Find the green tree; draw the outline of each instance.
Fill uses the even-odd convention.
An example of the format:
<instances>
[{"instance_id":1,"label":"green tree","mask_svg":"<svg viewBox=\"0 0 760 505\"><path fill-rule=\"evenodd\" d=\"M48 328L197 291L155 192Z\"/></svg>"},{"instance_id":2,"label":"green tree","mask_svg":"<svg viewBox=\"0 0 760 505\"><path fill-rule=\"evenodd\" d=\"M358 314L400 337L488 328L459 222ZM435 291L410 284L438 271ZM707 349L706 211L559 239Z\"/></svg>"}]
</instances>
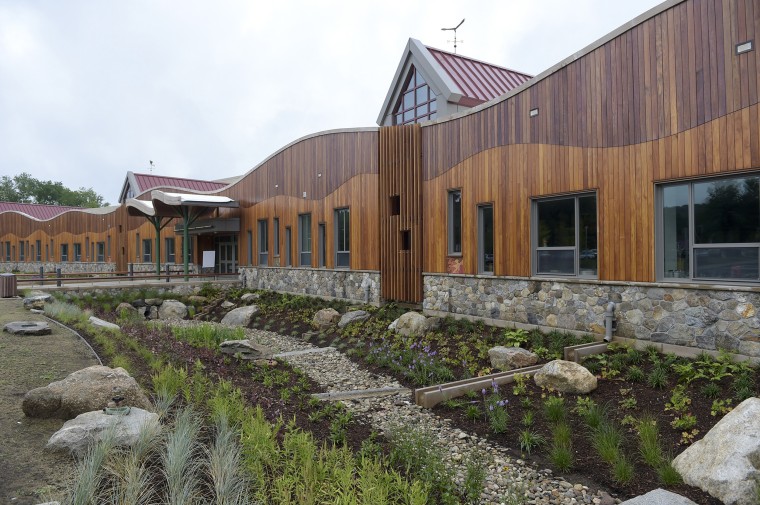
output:
<instances>
[{"instance_id":1,"label":"green tree","mask_svg":"<svg viewBox=\"0 0 760 505\"><path fill-rule=\"evenodd\" d=\"M6 201L24 203L32 203L96 208L110 205L91 188L80 187L77 191L65 187L61 182L45 181L39 180L27 173L22 173L12 177L4 176L0 179L0 201Z\"/></svg>"}]
</instances>

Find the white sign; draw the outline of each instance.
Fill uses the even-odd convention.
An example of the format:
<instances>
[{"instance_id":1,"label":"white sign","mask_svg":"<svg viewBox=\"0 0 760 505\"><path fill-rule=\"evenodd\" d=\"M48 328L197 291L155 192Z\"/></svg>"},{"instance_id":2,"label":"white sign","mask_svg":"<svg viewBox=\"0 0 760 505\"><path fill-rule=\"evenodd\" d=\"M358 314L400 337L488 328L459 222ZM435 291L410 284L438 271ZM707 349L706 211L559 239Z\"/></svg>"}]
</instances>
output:
<instances>
[{"instance_id":1,"label":"white sign","mask_svg":"<svg viewBox=\"0 0 760 505\"><path fill-rule=\"evenodd\" d=\"M215 250L203 250L203 257L202 268L214 268L215 264Z\"/></svg>"}]
</instances>

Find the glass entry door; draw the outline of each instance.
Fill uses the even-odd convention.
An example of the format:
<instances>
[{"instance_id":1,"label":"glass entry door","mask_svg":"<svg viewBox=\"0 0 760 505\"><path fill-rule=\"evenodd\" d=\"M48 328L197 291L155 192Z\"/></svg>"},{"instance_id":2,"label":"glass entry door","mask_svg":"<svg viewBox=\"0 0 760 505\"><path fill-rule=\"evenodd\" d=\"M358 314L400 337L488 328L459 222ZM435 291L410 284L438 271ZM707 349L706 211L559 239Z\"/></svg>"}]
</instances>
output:
<instances>
[{"instance_id":1,"label":"glass entry door","mask_svg":"<svg viewBox=\"0 0 760 505\"><path fill-rule=\"evenodd\" d=\"M237 273L237 245L236 236L226 236L215 239L217 243L216 252L217 259L216 272L222 274L233 273Z\"/></svg>"}]
</instances>

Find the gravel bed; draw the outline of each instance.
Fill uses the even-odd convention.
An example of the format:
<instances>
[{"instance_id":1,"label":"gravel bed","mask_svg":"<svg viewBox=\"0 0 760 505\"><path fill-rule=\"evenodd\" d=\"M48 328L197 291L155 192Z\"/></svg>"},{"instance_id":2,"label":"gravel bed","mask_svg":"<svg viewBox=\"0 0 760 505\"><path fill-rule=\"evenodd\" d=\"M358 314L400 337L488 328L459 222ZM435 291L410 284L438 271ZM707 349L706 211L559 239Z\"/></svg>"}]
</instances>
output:
<instances>
[{"instance_id":1,"label":"gravel bed","mask_svg":"<svg viewBox=\"0 0 760 505\"><path fill-rule=\"evenodd\" d=\"M379 432L406 427L425 428L435 434L438 442L450 455L448 462L457 473L457 484L462 484L465 468L464 462L473 455L483 458L487 466L487 476L480 503L486 505L509 505L513 503L542 504L580 504L613 505L621 501L600 490L591 489L581 484L574 484L553 475L551 470L538 468L522 460L513 458L504 450L475 435L451 426L449 422L414 404L408 394L345 401L341 402L359 418L369 423ZM336 350L332 349L326 352L303 354L285 358L289 364L301 370L314 380L331 392L402 386L393 378L368 372ZM299 339L261 330L247 329L246 337L279 352L307 349L316 347Z\"/></svg>"}]
</instances>

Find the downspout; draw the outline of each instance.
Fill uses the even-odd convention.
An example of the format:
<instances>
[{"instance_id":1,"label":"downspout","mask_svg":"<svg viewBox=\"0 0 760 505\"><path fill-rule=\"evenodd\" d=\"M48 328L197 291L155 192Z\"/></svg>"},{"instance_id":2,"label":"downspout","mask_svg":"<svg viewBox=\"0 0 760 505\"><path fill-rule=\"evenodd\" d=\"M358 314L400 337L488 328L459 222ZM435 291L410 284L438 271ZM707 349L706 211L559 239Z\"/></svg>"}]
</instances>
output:
<instances>
[{"instance_id":1,"label":"downspout","mask_svg":"<svg viewBox=\"0 0 760 505\"><path fill-rule=\"evenodd\" d=\"M614 318L615 302L610 301L607 306L604 316L605 320L605 331L604 342L611 342L613 329L615 323Z\"/></svg>"}]
</instances>

